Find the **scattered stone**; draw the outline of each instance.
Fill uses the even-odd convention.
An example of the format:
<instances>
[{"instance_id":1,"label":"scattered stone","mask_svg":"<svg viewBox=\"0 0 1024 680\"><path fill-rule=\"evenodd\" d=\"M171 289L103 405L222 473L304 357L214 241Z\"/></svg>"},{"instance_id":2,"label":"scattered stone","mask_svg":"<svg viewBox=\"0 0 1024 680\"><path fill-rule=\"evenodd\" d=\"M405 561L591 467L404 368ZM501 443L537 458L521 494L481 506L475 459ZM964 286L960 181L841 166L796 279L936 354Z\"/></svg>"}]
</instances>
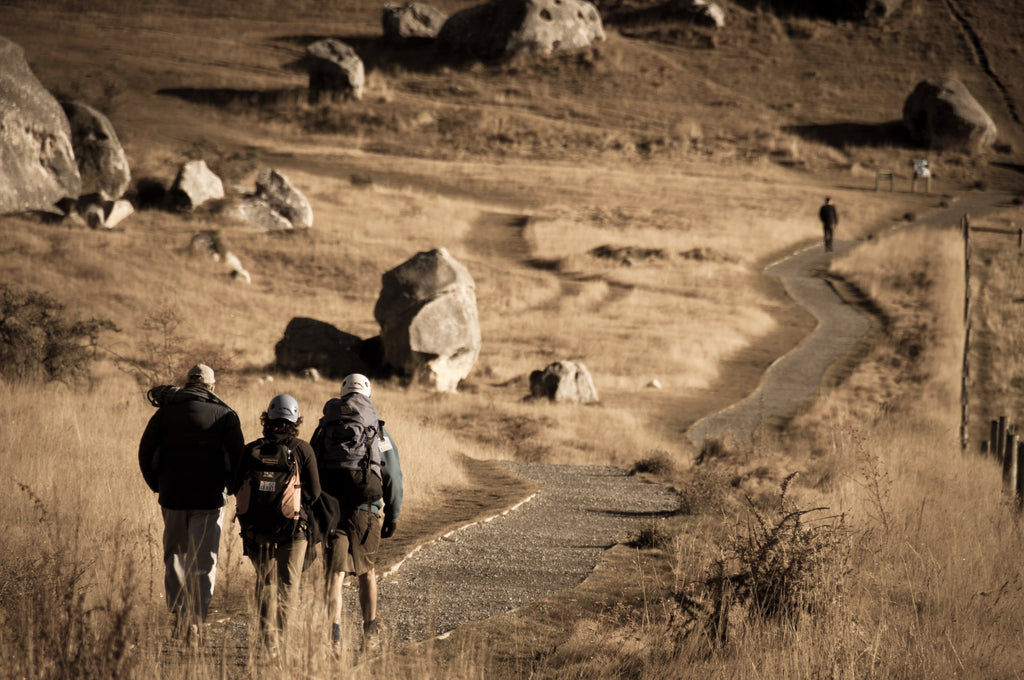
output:
<instances>
[{"instance_id":1,"label":"scattered stone","mask_svg":"<svg viewBox=\"0 0 1024 680\"><path fill-rule=\"evenodd\" d=\"M658 390L662 390L662 385L658 379L652 379L645 387Z\"/></svg>"},{"instance_id":2,"label":"scattered stone","mask_svg":"<svg viewBox=\"0 0 1024 680\"><path fill-rule=\"evenodd\" d=\"M306 48L306 58L309 80L309 103L316 104L325 98L331 101L338 99L348 99L361 100L365 81L365 68L362 60L351 46L337 39L331 38L315 42Z\"/></svg>"},{"instance_id":3,"label":"scattered stone","mask_svg":"<svg viewBox=\"0 0 1024 680\"><path fill-rule=\"evenodd\" d=\"M382 26L384 38L393 43L400 44L434 39L447 19L447 15L439 10L427 4L420 2L409 2L403 5L385 5L382 14Z\"/></svg>"},{"instance_id":4,"label":"scattered stone","mask_svg":"<svg viewBox=\"0 0 1024 680\"><path fill-rule=\"evenodd\" d=\"M590 374L584 364L567 361L559 361L548 365L545 369L533 371L530 375L530 398L546 398L552 401L559 402L589 403L599 401L597 392Z\"/></svg>"},{"instance_id":5,"label":"scattered stone","mask_svg":"<svg viewBox=\"0 0 1024 680\"><path fill-rule=\"evenodd\" d=\"M986 150L994 145L997 135L996 125L989 115L960 81L945 77L937 77L920 82L906 100L903 109L903 121L911 137L917 142L933 149L954 150L976 153Z\"/></svg>"},{"instance_id":6,"label":"scattered stone","mask_svg":"<svg viewBox=\"0 0 1024 680\"><path fill-rule=\"evenodd\" d=\"M467 270L443 248L420 253L383 275L381 292L374 310L374 316L380 325L384 359L386 363L415 382L429 385L442 392L455 392L460 381L468 375L480 353L481 337L475 294L475 283Z\"/></svg>"},{"instance_id":7,"label":"scattered stone","mask_svg":"<svg viewBox=\"0 0 1024 680\"><path fill-rule=\"evenodd\" d=\"M113 229L134 213L134 207L131 202L125 199L120 199L106 203L104 207L105 215L103 227L109 229Z\"/></svg>"},{"instance_id":8,"label":"scattered stone","mask_svg":"<svg viewBox=\"0 0 1024 680\"><path fill-rule=\"evenodd\" d=\"M190 242L189 248L192 253L210 256L214 261L223 263L228 270L231 277L239 282L251 283L251 276L244 268L236 255L228 249L218 230L205 230L195 233Z\"/></svg>"},{"instance_id":9,"label":"scattered stone","mask_svg":"<svg viewBox=\"0 0 1024 680\"><path fill-rule=\"evenodd\" d=\"M273 210L289 222L294 228L305 229L312 227L313 221L313 213L309 201L301 192L294 188L287 178L272 168L266 168L259 172L256 181L256 195L265 200Z\"/></svg>"},{"instance_id":10,"label":"scattered stone","mask_svg":"<svg viewBox=\"0 0 1024 680\"><path fill-rule=\"evenodd\" d=\"M319 382L323 379L320 373L315 367L308 367L302 372L302 376L306 379L310 380L314 382Z\"/></svg>"},{"instance_id":11,"label":"scattered stone","mask_svg":"<svg viewBox=\"0 0 1024 680\"><path fill-rule=\"evenodd\" d=\"M175 209L186 211L191 211L210 200L219 200L225 196L222 179L210 170L205 161L200 159L187 162L180 168L170 191L171 200Z\"/></svg>"},{"instance_id":12,"label":"scattered stone","mask_svg":"<svg viewBox=\"0 0 1024 680\"><path fill-rule=\"evenodd\" d=\"M0 36L0 214L34 211L62 213L56 206L63 199L77 199L81 192L81 180L75 159L69 122L59 103L43 86L28 66L21 46Z\"/></svg>"},{"instance_id":13,"label":"scattered stone","mask_svg":"<svg viewBox=\"0 0 1024 680\"><path fill-rule=\"evenodd\" d=\"M668 257L663 249L651 248L641 248L629 246L623 246L601 245L589 251L590 255L597 258L614 260L626 266L631 266L637 261L663 260Z\"/></svg>"},{"instance_id":14,"label":"scattered stone","mask_svg":"<svg viewBox=\"0 0 1024 680\"><path fill-rule=\"evenodd\" d=\"M128 161L111 122L103 113L81 101L62 102L62 107L69 120L73 148L82 184L81 189L82 194L97 193L106 201L113 201L121 198L130 186L131 176Z\"/></svg>"},{"instance_id":15,"label":"scattered stone","mask_svg":"<svg viewBox=\"0 0 1024 680\"><path fill-rule=\"evenodd\" d=\"M351 373L373 374L375 367L368 365L361 356L363 341L357 336L344 332L329 324L312 318L296 317L289 322L282 338L275 346L275 364L278 369L304 375L311 368L315 368L321 375L334 379L340 379Z\"/></svg>"},{"instance_id":16,"label":"scattered stone","mask_svg":"<svg viewBox=\"0 0 1024 680\"><path fill-rule=\"evenodd\" d=\"M451 52L483 59L529 55L548 56L555 52L591 47L594 43L606 40L599 12L594 5L583 0L492 0L486 3L457 12L447 20L437 35L438 44Z\"/></svg>"}]
</instances>

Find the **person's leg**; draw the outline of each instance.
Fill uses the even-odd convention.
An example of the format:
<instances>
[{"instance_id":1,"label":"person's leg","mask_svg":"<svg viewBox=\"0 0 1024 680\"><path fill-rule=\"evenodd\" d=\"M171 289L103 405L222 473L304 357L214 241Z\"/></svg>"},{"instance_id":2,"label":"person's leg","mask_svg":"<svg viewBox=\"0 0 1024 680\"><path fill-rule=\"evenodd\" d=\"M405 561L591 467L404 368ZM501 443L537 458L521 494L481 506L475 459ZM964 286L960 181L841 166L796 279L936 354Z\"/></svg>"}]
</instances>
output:
<instances>
[{"instance_id":1,"label":"person's leg","mask_svg":"<svg viewBox=\"0 0 1024 680\"><path fill-rule=\"evenodd\" d=\"M257 545L252 548L253 552L252 561L256 572L255 599L258 609L260 642L272 647L275 641L274 630L275 590L275 563L273 546L263 545Z\"/></svg>"},{"instance_id":2,"label":"person's leg","mask_svg":"<svg viewBox=\"0 0 1024 680\"><path fill-rule=\"evenodd\" d=\"M223 516L223 507L213 510L190 511L189 529L190 541L194 556L195 600L195 612L200 622L205 622L214 590L216 577L217 563Z\"/></svg>"},{"instance_id":3,"label":"person's leg","mask_svg":"<svg viewBox=\"0 0 1024 680\"><path fill-rule=\"evenodd\" d=\"M161 508L164 521L163 550L165 569L165 593L168 610L176 616L176 627L187 626L187 622L183 620L183 611L186 607L186 563L188 551L188 542L187 515L185 511Z\"/></svg>"},{"instance_id":4,"label":"person's leg","mask_svg":"<svg viewBox=\"0 0 1024 680\"><path fill-rule=\"evenodd\" d=\"M359 601L364 625L376 620L377 606L377 585L375 577L375 569L372 569L368 572L358 576L359 596Z\"/></svg>"},{"instance_id":5,"label":"person's leg","mask_svg":"<svg viewBox=\"0 0 1024 680\"><path fill-rule=\"evenodd\" d=\"M307 543L305 536L301 536L292 542L279 545L277 556L278 604L278 624L280 629L285 629L290 613L296 607Z\"/></svg>"}]
</instances>

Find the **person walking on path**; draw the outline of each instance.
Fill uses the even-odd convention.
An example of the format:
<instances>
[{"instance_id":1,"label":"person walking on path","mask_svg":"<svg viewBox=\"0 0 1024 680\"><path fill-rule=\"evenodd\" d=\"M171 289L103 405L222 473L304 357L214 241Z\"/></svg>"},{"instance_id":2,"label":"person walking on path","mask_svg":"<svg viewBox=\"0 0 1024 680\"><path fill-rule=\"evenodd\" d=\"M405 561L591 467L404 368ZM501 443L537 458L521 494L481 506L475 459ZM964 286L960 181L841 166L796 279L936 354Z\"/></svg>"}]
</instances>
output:
<instances>
[{"instance_id":1,"label":"person walking on path","mask_svg":"<svg viewBox=\"0 0 1024 680\"><path fill-rule=\"evenodd\" d=\"M363 620L362 650L372 651L380 647L380 634L377 618L377 589L375 563L381 537L391 537L395 532L403 495L401 471L396 449L390 437L385 438L383 424L371 399L371 384L362 374L351 374L343 379L341 397L329 400L323 408L323 415L311 440L316 455L321 482L325 491L338 499L341 515L338 527L327 539L325 561L328 573L327 594L329 613L332 623L330 636L336 651L341 651L342 587L346 574L355 574L358 580L359 602Z\"/></svg>"},{"instance_id":2,"label":"person walking on path","mask_svg":"<svg viewBox=\"0 0 1024 680\"><path fill-rule=\"evenodd\" d=\"M174 616L175 635L187 635L196 642L208 614L215 584L220 539L227 486L244 447L244 439L237 414L214 394L215 378L213 369L203 364L198 364L189 370L185 387L164 386L150 390L150 401L159 408L148 422L139 445L139 465L146 484L158 495L164 522L163 545L165 569L165 589L167 605Z\"/></svg>"},{"instance_id":3,"label":"person walking on path","mask_svg":"<svg viewBox=\"0 0 1024 680\"><path fill-rule=\"evenodd\" d=\"M294 609L306 556L313 505L322 493L313 449L297 435L302 422L298 402L289 394L281 394L274 397L261 415L262 437L246 445L230 491L235 493L244 554L249 557L256 571L255 597L259 608L260 641L272 654L276 654L279 635L286 629L290 611Z\"/></svg>"},{"instance_id":4,"label":"person walking on path","mask_svg":"<svg viewBox=\"0 0 1024 680\"><path fill-rule=\"evenodd\" d=\"M822 223L824 234L824 248L826 252L833 252L833 235L838 223L838 216L835 206L831 204L831 197L825 197L824 203L819 210L819 217Z\"/></svg>"}]
</instances>

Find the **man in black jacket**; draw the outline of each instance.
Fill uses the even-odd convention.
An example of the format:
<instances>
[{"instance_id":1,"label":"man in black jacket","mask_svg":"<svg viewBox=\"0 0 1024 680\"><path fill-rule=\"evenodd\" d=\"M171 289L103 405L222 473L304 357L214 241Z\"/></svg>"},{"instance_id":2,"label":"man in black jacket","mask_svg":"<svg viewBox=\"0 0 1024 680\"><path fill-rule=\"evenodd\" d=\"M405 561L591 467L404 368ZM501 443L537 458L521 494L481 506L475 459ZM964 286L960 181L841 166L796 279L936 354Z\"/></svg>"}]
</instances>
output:
<instances>
[{"instance_id":1,"label":"man in black jacket","mask_svg":"<svg viewBox=\"0 0 1024 680\"><path fill-rule=\"evenodd\" d=\"M168 607L176 618L176 633L197 634L208 613L215 583L217 561L227 486L244 447L244 439L237 414L213 393L215 382L214 371L203 363L190 369L185 387L164 392L157 411L149 421L139 445L139 465L147 485L158 494L164 521L165 588Z\"/></svg>"},{"instance_id":2,"label":"man in black jacket","mask_svg":"<svg viewBox=\"0 0 1024 680\"><path fill-rule=\"evenodd\" d=\"M830 197L826 197L823 204L819 210L819 217L822 223L824 235L824 248L826 252L832 252L833 248L833 235L838 223L838 216L835 206L831 204Z\"/></svg>"}]
</instances>

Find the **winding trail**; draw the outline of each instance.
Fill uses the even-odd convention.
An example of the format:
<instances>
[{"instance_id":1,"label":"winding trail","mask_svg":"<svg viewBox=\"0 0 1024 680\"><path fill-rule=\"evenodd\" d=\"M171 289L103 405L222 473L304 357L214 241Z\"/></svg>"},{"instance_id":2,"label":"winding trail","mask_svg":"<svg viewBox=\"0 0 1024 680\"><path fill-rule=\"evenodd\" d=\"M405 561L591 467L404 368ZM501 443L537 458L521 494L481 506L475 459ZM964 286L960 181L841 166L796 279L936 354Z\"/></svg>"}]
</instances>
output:
<instances>
[{"instance_id":1,"label":"winding trail","mask_svg":"<svg viewBox=\"0 0 1024 680\"><path fill-rule=\"evenodd\" d=\"M828 282L817 273L826 269L832 255L839 255L855 248L860 242L837 242L834 254L825 253L820 245L806 248L768 266L765 271L782 279L788 293L816 317L818 324L813 334L791 352L775 361L769 368L757 389L741 402L698 421L688 431L688 437L700 449L707 439L729 437L738 445L748 448L753 445L759 427L768 420L791 411L817 392L827 368L856 347L872 325L869 317L844 302ZM974 217L1011 204L1014 195L1006 192L987 192L968 195L946 208L903 225L887 234L923 226L937 228L957 226L964 213Z\"/></svg>"}]
</instances>

